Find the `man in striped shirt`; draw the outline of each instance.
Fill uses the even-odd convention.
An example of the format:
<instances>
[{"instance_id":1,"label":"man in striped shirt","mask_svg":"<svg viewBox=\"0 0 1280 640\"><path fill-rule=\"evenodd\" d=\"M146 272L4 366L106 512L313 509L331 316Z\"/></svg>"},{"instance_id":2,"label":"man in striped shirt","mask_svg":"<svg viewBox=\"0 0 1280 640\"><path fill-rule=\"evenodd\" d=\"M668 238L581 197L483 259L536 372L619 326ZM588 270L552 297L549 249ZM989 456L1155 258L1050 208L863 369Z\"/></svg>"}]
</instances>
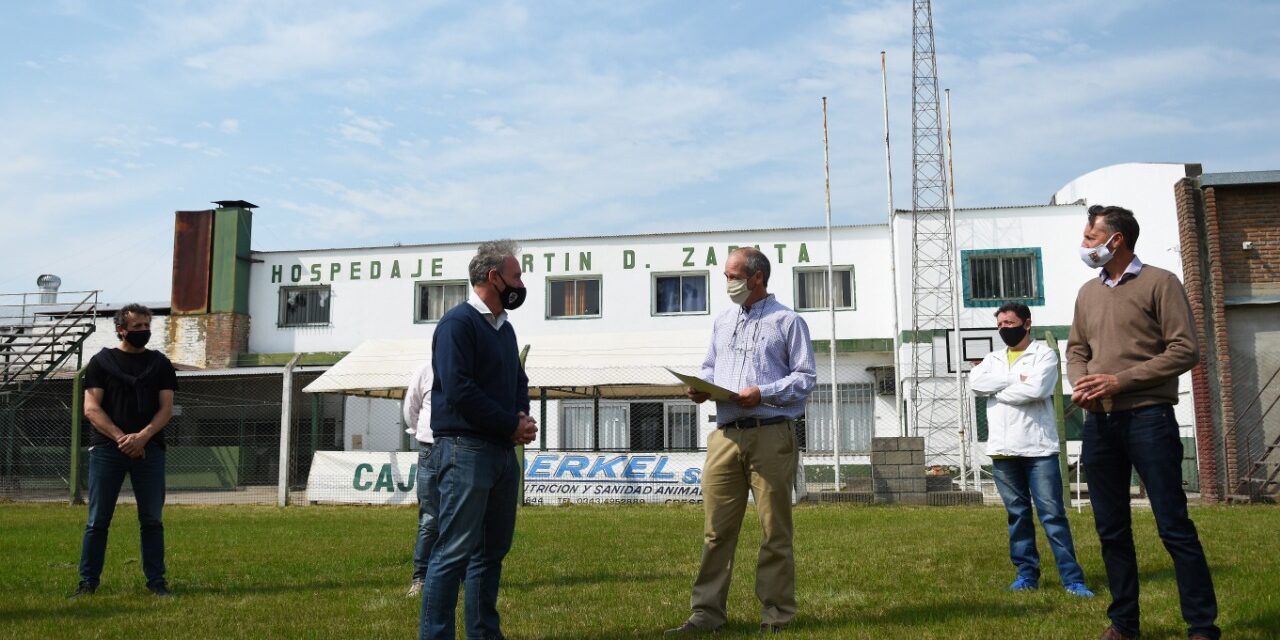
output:
<instances>
[{"instance_id":1,"label":"man in striped shirt","mask_svg":"<svg viewBox=\"0 0 1280 640\"><path fill-rule=\"evenodd\" d=\"M796 613L794 557L792 551L792 494L798 458L794 429L816 380L814 356L807 325L794 311L778 302L767 290L771 264L760 250L743 247L731 253L724 267L728 293L733 305L717 317L700 377L718 386L739 391L729 400L716 402L717 429L709 435L702 479L705 515L703 557L692 591L692 614L682 626L667 631L665 635L692 635L713 633L727 621L726 606L734 555L749 492L754 498L762 529L755 590L762 605L760 632L773 634L788 625ZM696 403L705 402L710 396L688 389L686 394Z\"/></svg>"}]
</instances>

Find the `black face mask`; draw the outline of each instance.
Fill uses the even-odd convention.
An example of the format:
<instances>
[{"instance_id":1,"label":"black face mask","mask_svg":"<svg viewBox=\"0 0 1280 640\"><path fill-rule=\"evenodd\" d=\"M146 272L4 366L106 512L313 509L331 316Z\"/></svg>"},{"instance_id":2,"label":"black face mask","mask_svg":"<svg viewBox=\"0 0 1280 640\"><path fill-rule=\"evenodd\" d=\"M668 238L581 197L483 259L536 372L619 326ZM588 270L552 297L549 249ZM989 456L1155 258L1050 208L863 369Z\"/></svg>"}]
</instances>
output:
<instances>
[{"instance_id":1,"label":"black face mask","mask_svg":"<svg viewBox=\"0 0 1280 640\"><path fill-rule=\"evenodd\" d=\"M150 341L152 331L149 330L127 331L122 339L135 348L143 348Z\"/></svg>"},{"instance_id":2,"label":"black face mask","mask_svg":"<svg viewBox=\"0 0 1280 640\"><path fill-rule=\"evenodd\" d=\"M499 277L506 289L498 290L502 307L507 310L514 310L520 307L526 299L527 291L527 287L515 287L508 284L500 273Z\"/></svg>"},{"instance_id":3,"label":"black face mask","mask_svg":"<svg viewBox=\"0 0 1280 640\"><path fill-rule=\"evenodd\" d=\"M1002 340L1007 346L1012 347L1020 343L1029 331L1023 326L1017 326L1015 327L1003 327L999 328L999 333Z\"/></svg>"}]
</instances>

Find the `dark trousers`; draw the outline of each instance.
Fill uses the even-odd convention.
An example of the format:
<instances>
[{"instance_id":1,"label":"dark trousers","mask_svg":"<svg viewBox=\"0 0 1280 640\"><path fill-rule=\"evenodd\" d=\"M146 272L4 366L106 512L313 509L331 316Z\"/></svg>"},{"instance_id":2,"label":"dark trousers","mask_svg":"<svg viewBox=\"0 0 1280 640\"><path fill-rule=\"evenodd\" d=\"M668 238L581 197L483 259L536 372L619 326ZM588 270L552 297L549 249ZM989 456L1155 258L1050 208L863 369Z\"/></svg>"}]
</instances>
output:
<instances>
[{"instance_id":1,"label":"dark trousers","mask_svg":"<svg viewBox=\"0 0 1280 640\"><path fill-rule=\"evenodd\" d=\"M1112 597L1108 612L1113 625L1124 634L1137 636L1139 632L1139 599L1138 568L1131 526L1130 492L1132 470L1136 470L1146 487L1160 538L1173 561L1183 617L1190 633L1199 633L1216 640L1221 634L1215 623L1217 615L1216 597L1205 555L1188 511L1181 470L1183 450L1172 406L1162 404L1125 411L1088 414L1085 420L1082 457L1087 473L1088 487Z\"/></svg>"},{"instance_id":2,"label":"dark trousers","mask_svg":"<svg viewBox=\"0 0 1280 640\"><path fill-rule=\"evenodd\" d=\"M414 547L412 581L425 582L432 547L434 546L437 535L436 516L437 504L435 480L431 464L432 443L423 443L419 442L419 458L416 476L418 502L419 506L417 535Z\"/></svg>"},{"instance_id":3,"label":"dark trousers","mask_svg":"<svg viewBox=\"0 0 1280 640\"><path fill-rule=\"evenodd\" d=\"M89 515L84 534L79 572L81 581L97 587L103 569L109 528L126 474L130 477L137 506L137 513L140 529L142 567L148 586L165 583L164 532L161 516L165 497L165 448L150 442L145 449L145 456L134 460L111 445L92 447L89 453L88 486L88 505Z\"/></svg>"}]
</instances>

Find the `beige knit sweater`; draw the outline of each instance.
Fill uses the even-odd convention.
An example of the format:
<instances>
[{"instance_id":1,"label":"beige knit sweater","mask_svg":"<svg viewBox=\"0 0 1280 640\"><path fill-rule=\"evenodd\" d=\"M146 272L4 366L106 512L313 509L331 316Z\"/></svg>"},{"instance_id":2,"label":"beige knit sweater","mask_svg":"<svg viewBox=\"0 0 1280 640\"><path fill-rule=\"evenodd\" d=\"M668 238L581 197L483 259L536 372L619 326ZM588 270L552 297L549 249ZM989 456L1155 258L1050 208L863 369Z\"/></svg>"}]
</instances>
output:
<instances>
[{"instance_id":1,"label":"beige knit sweater","mask_svg":"<svg viewBox=\"0 0 1280 640\"><path fill-rule=\"evenodd\" d=\"M1123 281L1114 288L1106 286L1098 276L1083 284L1078 293L1067 349L1068 379L1073 384L1087 374L1103 373L1117 376L1120 388L1116 395L1102 400L1101 410L1107 412L1128 410L1156 404L1177 402L1178 376L1195 365L1200 357L1191 310L1183 286L1171 272L1145 264L1138 274Z\"/></svg>"}]
</instances>

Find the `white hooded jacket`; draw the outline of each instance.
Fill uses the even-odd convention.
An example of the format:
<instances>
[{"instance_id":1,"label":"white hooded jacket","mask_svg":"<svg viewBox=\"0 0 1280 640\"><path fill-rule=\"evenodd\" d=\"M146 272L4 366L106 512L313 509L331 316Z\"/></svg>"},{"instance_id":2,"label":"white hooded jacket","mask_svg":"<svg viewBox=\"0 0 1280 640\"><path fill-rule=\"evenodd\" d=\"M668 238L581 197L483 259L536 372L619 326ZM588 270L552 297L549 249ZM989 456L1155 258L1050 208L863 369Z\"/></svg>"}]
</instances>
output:
<instances>
[{"instance_id":1,"label":"white hooded jacket","mask_svg":"<svg viewBox=\"0 0 1280 640\"><path fill-rule=\"evenodd\" d=\"M988 439L986 445L986 455L1032 457L1055 455L1060 451L1052 396L1060 372L1058 354L1042 342L1033 340L1011 366L1008 362L1008 348L990 352L969 374L969 385L975 395L987 397Z\"/></svg>"}]
</instances>

